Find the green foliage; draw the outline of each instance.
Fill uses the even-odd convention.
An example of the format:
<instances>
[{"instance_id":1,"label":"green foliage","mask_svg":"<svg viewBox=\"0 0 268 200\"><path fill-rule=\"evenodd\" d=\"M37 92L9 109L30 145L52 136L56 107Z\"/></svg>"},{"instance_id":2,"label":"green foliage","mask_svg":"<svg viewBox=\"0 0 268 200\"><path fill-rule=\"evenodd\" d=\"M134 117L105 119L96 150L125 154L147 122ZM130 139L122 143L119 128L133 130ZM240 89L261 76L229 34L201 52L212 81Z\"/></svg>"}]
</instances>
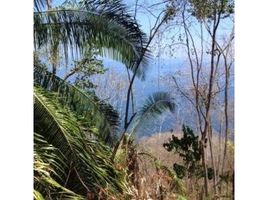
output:
<instances>
[{"instance_id":1,"label":"green foliage","mask_svg":"<svg viewBox=\"0 0 268 200\"><path fill-rule=\"evenodd\" d=\"M182 7L191 15L195 17L197 19L201 21L206 20L210 21L211 20L215 17L220 14L220 18L225 18L233 14L234 12L234 1L232 0L215 0L217 1L211 0L187 0L183 1L177 0L169 0L168 3L167 10L169 14L170 12L170 17L172 20L179 10L180 12Z\"/></svg>"},{"instance_id":2,"label":"green foliage","mask_svg":"<svg viewBox=\"0 0 268 200\"><path fill-rule=\"evenodd\" d=\"M88 127L94 126L97 130L101 130L98 135L101 139L107 143L112 143L114 139L118 125L119 121L119 117L118 113L114 110L112 106L105 102L100 100L94 93L87 91L82 90L75 86L69 84L65 81L54 75L50 72L35 65L34 70L34 84L40 86L50 92L55 92L58 97L62 105L69 108L73 112L81 119L83 119L84 127L90 126Z\"/></svg>"},{"instance_id":3,"label":"green foliage","mask_svg":"<svg viewBox=\"0 0 268 200\"><path fill-rule=\"evenodd\" d=\"M149 121L155 119L165 112L170 111L170 112L174 112L176 108L176 104L173 97L168 93L166 92L155 92L150 96L146 99L142 107L140 108L135 117L135 119L131 125L132 132L135 133L144 123Z\"/></svg>"},{"instance_id":4,"label":"green foliage","mask_svg":"<svg viewBox=\"0 0 268 200\"><path fill-rule=\"evenodd\" d=\"M83 199L81 195L76 194L57 182L55 179L58 179L62 181L63 174L66 175L63 168L66 168L65 164L60 157L62 158L62 156L56 148L49 144L48 145L47 141L40 135L36 133L34 135L34 192L34 199L39 200L43 200L48 196L53 197L52 192L58 192L58 194L61 194L61 197L71 199Z\"/></svg>"},{"instance_id":5,"label":"green foliage","mask_svg":"<svg viewBox=\"0 0 268 200\"><path fill-rule=\"evenodd\" d=\"M185 167L181 165L176 164L178 163L174 163L173 168L176 173L177 177L181 179L183 179L184 178L186 174L186 169L187 171L186 167Z\"/></svg>"},{"instance_id":6,"label":"green foliage","mask_svg":"<svg viewBox=\"0 0 268 200\"><path fill-rule=\"evenodd\" d=\"M34 190L34 199L37 200L45 200L43 196L42 197L41 193L36 190Z\"/></svg>"},{"instance_id":7,"label":"green foliage","mask_svg":"<svg viewBox=\"0 0 268 200\"><path fill-rule=\"evenodd\" d=\"M35 55L34 64L34 129L35 133L34 148L34 199L85 199L88 194L103 194L98 198L117 197L121 194L126 197L130 192L125 171L119 171L110 158L112 154L110 147L105 144L112 143L119 121L119 116L112 106L101 100L90 89L94 86L88 79L91 75L104 72L102 62L93 56L98 55L111 57L124 63L129 68L134 71L133 64L145 53L142 64L137 73L139 77L144 78L149 53L144 47L147 39L134 19L128 14L125 6L118 0L111 1L93 0L83 0L73 4L66 4L60 7L45 11L46 0L35 0L34 27L34 43L36 52L42 48L48 48L52 65L52 73L48 71L45 65L40 61L39 57ZM176 107L173 100L167 93L156 93L146 101L145 105L137 115L140 120L155 117L167 110L173 111ZM56 76L56 66L63 53L67 64L69 54L78 59L75 70L76 78L73 86ZM169 173L176 180L173 172Z\"/></svg>"},{"instance_id":8,"label":"green foliage","mask_svg":"<svg viewBox=\"0 0 268 200\"><path fill-rule=\"evenodd\" d=\"M149 116L154 118L158 116L163 113L163 112L168 110L172 112L174 112L176 106L174 100L169 93L165 92L157 92L155 93L154 93L146 99L146 100L139 112L139 115L142 116Z\"/></svg>"},{"instance_id":9,"label":"green foliage","mask_svg":"<svg viewBox=\"0 0 268 200\"><path fill-rule=\"evenodd\" d=\"M45 8L46 2L47 4L46 0L34 0L34 10L36 11L40 11Z\"/></svg>"},{"instance_id":10,"label":"green foliage","mask_svg":"<svg viewBox=\"0 0 268 200\"><path fill-rule=\"evenodd\" d=\"M178 198L178 200L187 200L187 198L183 196L180 195Z\"/></svg>"},{"instance_id":11,"label":"green foliage","mask_svg":"<svg viewBox=\"0 0 268 200\"><path fill-rule=\"evenodd\" d=\"M174 151L179 154L179 156L183 158L184 165L180 165L176 163L174 163L173 168L176 173L178 178L183 178L187 176L188 178L194 176L200 178L205 176L204 172L200 163L201 159L202 151L199 141L199 137L194 135L193 130L188 127L183 125L183 137L180 139L172 134L172 139L169 140L169 142L163 144L163 146L168 152ZM211 179L213 178L213 170L212 168L208 168L208 178Z\"/></svg>"},{"instance_id":12,"label":"green foliage","mask_svg":"<svg viewBox=\"0 0 268 200\"><path fill-rule=\"evenodd\" d=\"M229 15L234 13L234 1L232 0L218 0L214 1L208 0L189 0L191 7L189 10L193 16L200 20L208 18L209 19L213 18L215 15L221 14L223 18L228 17Z\"/></svg>"},{"instance_id":13,"label":"green foliage","mask_svg":"<svg viewBox=\"0 0 268 200\"><path fill-rule=\"evenodd\" d=\"M35 168L38 173L35 173L35 189L45 197L49 195L56 195L51 199L55 199L63 193L58 190L64 190L70 196L78 195L84 198L88 192L92 192L96 194L102 189L106 191L106 195L115 195L118 193L128 193L128 188L124 178L124 174L118 171L109 159L111 155L111 150L98 139L93 131L94 127L90 126L84 126L84 122L82 118L77 117L71 110L61 104L57 95L46 91L40 87L34 86L34 129L40 136L41 140L35 141L36 163ZM44 144L50 144L45 148L39 145L40 141ZM42 163L38 160L42 154ZM67 199L72 199L68 197Z\"/></svg>"},{"instance_id":14,"label":"green foliage","mask_svg":"<svg viewBox=\"0 0 268 200\"><path fill-rule=\"evenodd\" d=\"M99 50L99 54L103 56L108 56L123 63L132 70L133 63L145 52L145 56L143 60L143 66L147 65L146 61L149 56L149 52L145 50L143 46L146 42L146 37L139 27L135 20L128 14L125 6L119 1L108 3L96 0L91 1L87 0L78 2L77 5L72 8L63 6L47 11L39 11L34 13L34 39L35 49L38 49L42 47L48 47L57 61L57 55L62 48L66 62L68 61L68 55L76 56L78 60L83 58L84 53L94 48ZM143 77L145 72L146 67L140 67L137 74L139 77ZM36 4L37 6L39 1L38 0Z\"/></svg>"},{"instance_id":15,"label":"green foliage","mask_svg":"<svg viewBox=\"0 0 268 200\"><path fill-rule=\"evenodd\" d=\"M67 76L75 75L75 79L73 84L79 88L80 88L87 91L93 91L97 86L92 83L90 79L92 75L99 74L103 74L108 70L104 68L102 60L98 59L97 57L97 53L91 50L87 52L85 56L81 60L77 61L74 61L74 65L75 67L66 75L65 80L69 77Z\"/></svg>"},{"instance_id":16,"label":"green foliage","mask_svg":"<svg viewBox=\"0 0 268 200\"><path fill-rule=\"evenodd\" d=\"M180 139L172 134L172 140L169 141L169 143L164 143L163 145L166 150L170 152L171 151L174 149L175 151L176 152L180 154L180 155L186 163L187 165L191 163L191 162L195 162L200 161L201 157L201 150L199 146L198 136L195 136L192 130L188 127L183 125L183 137Z\"/></svg>"}]
</instances>

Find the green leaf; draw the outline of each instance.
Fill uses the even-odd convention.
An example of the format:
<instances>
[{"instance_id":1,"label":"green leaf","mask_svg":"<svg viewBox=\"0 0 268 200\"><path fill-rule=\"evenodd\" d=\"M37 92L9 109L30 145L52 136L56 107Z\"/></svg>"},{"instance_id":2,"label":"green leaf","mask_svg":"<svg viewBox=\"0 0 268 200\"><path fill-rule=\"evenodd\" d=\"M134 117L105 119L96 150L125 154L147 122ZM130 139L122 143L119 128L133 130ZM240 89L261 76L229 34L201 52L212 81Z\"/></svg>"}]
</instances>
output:
<instances>
[{"instance_id":1,"label":"green leaf","mask_svg":"<svg viewBox=\"0 0 268 200\"><path fill-rule=\"evenodd\" d=\"M131 130L132 128L132 133L135 133L142 124L149 121L150 120L155 119L164 113L168 111L173 112L175 111L176 105L174 100L169 93L165 92L157 92L152 94L152 95L148 97L143 105L139 110L132 125Z\"/></svg>"},{"instance_id":2,"label":"green leaf","mask_svg":"<svg viewBox=\"0 0 268 200\"><path fill-rule=\"evenodd\" d=\"M54 181L58 184L65 185L68 190L80 195L85 196L87 192L91 192L98 193L100 188L107 188L107 193L115 194L128 191L127 185L120 172L116 170L109 158L111 155L111 149L106 146L96 138L88 138L81 126L81 121L68 108L61 105L56 94L50 93L40 87L34 86L34 96L35 100L34 107L34 115L35 119L34 124L34 130L44 138L50 146L52 145L57 151L56 155L62 155L64 164L57 163L64 169L65 173L61 173L61 179L57 178L57 176L48 179L45 177L50 177L55 169L51 163L47 161L39 168L39 176L35 177L38 183L38 180L51 186L58 188ZM37 151L41 152L45 149Z\"/></svg>"},{"instance_id":3,"label":"green leaf","mask_svg":"<svg viewBox=\"0 0 268 200\"><path fill-rule=\"evenodd\" d=\"M98 9L88 5L84 0L78 8L69 9L62 7L47 11L39 12L34 12L34 39L35 49L38 49L42 47L55 48L54 55L59 51L59 46L63 50L66 63L68 62L68 57L71 53L73 59L75 55L77 59L86 52L93 48L99 49L100 55L114 59L122 62L129 68L134 71L134 63L145 52L141 67L139 69L137 75L142 78L145 74L146 68L148 64L147 60L150 56L149 52L144 49L143 45L146 44L147 39L145 35L141 30L135 20L127 13L126 8L122 3L116 4L105 5L105 9Z\"/></svg>"},{"instance_id":4,"label":"green leaf","mask_svg":"<svg viewBox=\"0 0 268 200\"><path fill-rule=\"evenodd\" d=\"M40 86L48 91L55 93L61 103L62 106L66 106L79 117L80 120L84 127L91 127L95 129L101 130L98 136L104 141L108 143L112 143L118 127L119 121L119 114L114 110L112 106L105 102L100 100L94 93L90 93L82 90L75 86L69 84L65 81L54 75L50 72L40 67L36 66L34 68L34 81L36 85ZM89 130L89 135L91 131L94 132Z\"/></svg>"}]
</instances>

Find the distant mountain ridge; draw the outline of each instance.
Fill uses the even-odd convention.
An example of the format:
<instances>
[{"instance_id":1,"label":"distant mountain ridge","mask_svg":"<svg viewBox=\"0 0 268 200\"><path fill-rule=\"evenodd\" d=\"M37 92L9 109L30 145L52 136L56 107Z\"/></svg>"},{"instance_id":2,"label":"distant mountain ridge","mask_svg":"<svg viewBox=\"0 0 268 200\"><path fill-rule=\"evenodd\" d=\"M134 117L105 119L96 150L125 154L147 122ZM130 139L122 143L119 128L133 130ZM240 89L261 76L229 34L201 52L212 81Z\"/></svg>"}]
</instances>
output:
<instances>
[{"instance_id":1,"label":"distant mountain ridge","mask_svg":"<svg viewBox=\"0 0 268 200\"><path fill-rule=\"evenodd\" d=\"M155 92L160 91L169 91L170 89L165 85L159 81L160 77L164 77L167 75L174 75L178 70L182 71L189 70L186 64L181 61L177 59L152 59L148 68L146 75L146 79L143 81L137 78L134 83L134 87L136 104L136 108L142 105L144 101L147 97ZM127 73L124 64L110 59L104 59L103 62L104 66L109 70L113 70L119 73L118 75L127 77ZM162 125L161 126L161 131L166 132L172 129L176 129L175 118L169 115L166 115ZM153 125L147 127L143 127L143 132L142 130L138 137L149 136L155 133L159 132L160 127L158 122L154 124L150 123ZM62 77L64 76L66 69L62 68L56 73ZM231 101L234 97L234 89L235 88L231 87L229 93ZM100 75L94 76L93 82L97 79L101 79L105 80L105 75ZM195 126L189 122L193 120L186 117L185 119L186 123L188 120L188 126ZM215 131L218 131L217 124L213 124ZM183 106L186 102L180 102L179 106ZM126 91L122 91L122 95L126 95ZM231 120L229 125L233 126L233 122ZM73 81L75 77L72 77L69 81ZM122 105L125 106L125 103ZM123 110L126 108L122 108Z\"/></svg>"}]
</instances>

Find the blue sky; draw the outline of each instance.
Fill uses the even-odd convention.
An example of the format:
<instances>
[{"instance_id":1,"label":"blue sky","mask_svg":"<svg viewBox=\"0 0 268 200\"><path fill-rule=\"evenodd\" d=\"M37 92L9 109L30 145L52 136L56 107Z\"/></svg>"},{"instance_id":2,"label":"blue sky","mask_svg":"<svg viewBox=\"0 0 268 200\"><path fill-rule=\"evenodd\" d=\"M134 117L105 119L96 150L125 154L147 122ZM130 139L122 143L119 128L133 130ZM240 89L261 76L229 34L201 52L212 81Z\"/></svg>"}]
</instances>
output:
<instances>
[{"instance_id":1,"label":"blue sky","mask_svg":"<svg viewBox=\"0 0 268 200\"><path fill-rule=\"evenodd\" d=\"M150 33L149 32L149 26L150 28L148 16L144 15L146 14L139 13L137 16L138 23L139 23L146 34ZM133 7L131 6L135 5L135 1L133 0L123 0L124 3L130 7ZM54 6L58 6L65 2L65 0L53 0L53 2ZM148 0L147 3L151 4L152 0ZM153 2L159 2L157 1L153 0L155 1ZM144 1L145 3L146 3L146 1ZM152 18L151 21L153 20Z\"/></svg>"},{"instance_id":2,"label":"blue sky","mask_svg":"<svg viewBox=\"0 0 268 200\"><path fill-rule=\"evenodd\" d=\"M155 57L158 53L158 51L161 52L165 49L164 53L162 53L161 58L178 58L183 59L186 55L182 45L174 45L178 40L178 34L180 27L175 25L173 28L169 28L169 31L165 31L165 33L157 38L157 36L155 37L155 41L152 42L153 48L151 49ZM150 28L154 25L156 18L152 15L158 16L165 6L165 4L161 4L155 7L151 15L147 9L153 4L161 3L164 0L138 0L137 19L138 23L140 24L143 31L148 35L149 35ZM223 37L226 33L230 33L232 26L232 22L229 20L224 20L221 22L221 26L218 32L219 39ZM136 0L124 0L122 1L129 7L129 11L133 16L134 14L133 8L134 10ZM197 35L192 35L197 42L197 47L200 46L199 38L200 33L195 34ZM53 2L55 6L62 4L65 0L54 0ZM196 29L199 29L199 25L193 25L192 30L193 34ZM205 34L205 39L209 40L208 34ZM172 51L172 55L166 52L167 50ZM175 18L180 20L180 17ZM172 48L168 45L173 45ZM181 34L184 31L180 31Z\"/></svg>"}]
</instances>

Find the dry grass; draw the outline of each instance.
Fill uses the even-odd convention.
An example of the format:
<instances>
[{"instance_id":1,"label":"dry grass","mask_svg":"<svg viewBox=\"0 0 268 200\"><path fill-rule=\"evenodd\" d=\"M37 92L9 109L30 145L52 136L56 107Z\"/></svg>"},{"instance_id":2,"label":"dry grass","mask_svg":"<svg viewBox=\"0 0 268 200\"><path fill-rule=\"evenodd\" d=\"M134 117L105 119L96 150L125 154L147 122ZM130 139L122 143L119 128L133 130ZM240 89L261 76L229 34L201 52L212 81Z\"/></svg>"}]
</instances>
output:
<instances>
[{"instance_id":1,"label":"dry grass","mask_svg":"<svg viewBox=\"0 0 268 200\"><path fill-rule=\"evenodd\" d=\"M159 134L156 134L150 137L145 137L141 139L139 143L139 147L140 151L143 151L148 152L156 157L160 162L165 164L168 167L172 167L175 161L176 162L180 162L180 160L178 156L176 154L166 151L164 147L163 148L163 143L168 142L168 139L171 138L172 134L170 133L163 133ZM176 133L172 135L174 135L180 138L182 137L182 134L178 133Z\"/></svg>"},{"instance_id":2,"label":"dry grass","mask_svg":"<svg viewBox=\"0 0 268 200\"><path fill-rule=\"evenodd\" d=\"M201 190L203 184L202 180L195 182L195 180L181 180L179 185L175 188L175 183L165 170L157 169L157 165L161 164L165 166L172 171L173 166L174 162L182 164L182 161L178 154L166 151L162 144L166 142L174 135L181 139L183 133L175 133L165 132L167 133L156 134L149 137L145 137L141 138L138 144L138 152L147 152L152 155L155 159L149 158L151 157L145 155L139 156L139 174L140 184L137 193L138 199L143 200L156 199L166 200L179 199L180 195L186 196L188 200L197 200L201 198L197 194L201 192ZM218 137L217 135L214 135L212 139L212 147L215 157L216 168L217 167L221 168L221 162L223 153L224 143L223 139ZM229 142L228 147L228 158L226 164L225 171L229 170L233 170L233 155L234 151L233 146L231 142ZM231 190L230 185L226 191L226 186L223 186L224 194L228 193L230 197ZM208 154L207 160L209 165L212 166L212 161L211 163L209 148L207 148ZM231 199L231 197L227 198L220 198L223 199ZM210 183L212 189L212 180Z\"/></svg>"}]
</instances>

